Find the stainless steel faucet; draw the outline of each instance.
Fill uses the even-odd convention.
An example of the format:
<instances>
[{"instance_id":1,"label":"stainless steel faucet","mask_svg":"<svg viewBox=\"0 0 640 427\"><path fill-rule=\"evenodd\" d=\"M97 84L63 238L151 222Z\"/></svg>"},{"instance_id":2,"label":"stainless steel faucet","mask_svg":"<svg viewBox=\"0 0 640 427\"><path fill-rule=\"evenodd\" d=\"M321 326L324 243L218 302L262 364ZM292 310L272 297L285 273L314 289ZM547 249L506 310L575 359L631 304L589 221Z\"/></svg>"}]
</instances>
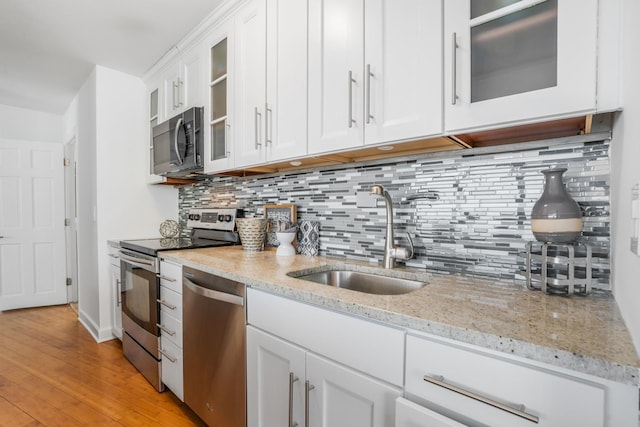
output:
<instances>
[{"instance_id":1,"label":"stainless steel faucet","mask_svg":"<svg viewBox=\"0 0 640 427\"><path fill-rule=\"evenodd\" d=\"M380 185L373 185L370 190L370 194L375 196L384 198L386 207L386 214L387 218L386 225L386 230L383 266L388 269L395 267L395 259L407 260L412 258L414 254L414 249L412 240L408 232L406 235L410 245L410 250L402 247L394 247L393 215L392 200L388 192Z\"/></svg>"}]
</instances>

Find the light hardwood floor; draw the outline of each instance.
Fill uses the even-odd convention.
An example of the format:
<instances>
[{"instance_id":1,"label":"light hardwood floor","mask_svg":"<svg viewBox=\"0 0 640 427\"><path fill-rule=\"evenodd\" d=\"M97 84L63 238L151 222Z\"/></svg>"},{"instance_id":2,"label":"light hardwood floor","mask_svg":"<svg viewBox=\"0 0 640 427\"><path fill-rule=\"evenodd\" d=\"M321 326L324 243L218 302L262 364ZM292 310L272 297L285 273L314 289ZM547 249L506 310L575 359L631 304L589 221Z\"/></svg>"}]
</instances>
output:
<instances>
[{"instance_id":1,"label":"light hardwood floor","mask_svg":"<svg viewBox=\"0 0 640 427\"><path fill-rule=\"evenodd\" d=\"M198 417L170 392L157 393L124 357L118 340L97 344L77 320L77 314L67 305L0 312L0 426L204 426Z\"/></svg>"}]
</instances>

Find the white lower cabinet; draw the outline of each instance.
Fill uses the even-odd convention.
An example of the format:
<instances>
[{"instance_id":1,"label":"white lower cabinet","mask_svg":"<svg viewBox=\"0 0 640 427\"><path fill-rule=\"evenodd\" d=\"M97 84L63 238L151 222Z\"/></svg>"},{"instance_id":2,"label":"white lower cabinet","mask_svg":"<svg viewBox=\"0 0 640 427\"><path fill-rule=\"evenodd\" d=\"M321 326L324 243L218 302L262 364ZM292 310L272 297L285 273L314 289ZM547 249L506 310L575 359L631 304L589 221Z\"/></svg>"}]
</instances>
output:
<instances>
[{"instance_id":1,"label":"white lower cabinet","mask_svg":"<svg viewBox=\"0 0 640 427\"><path fill-rule=\"evenodd\" d=\"M396 399L396 410L395 427L466 427L458 422L429 409L403 398Z\"/></svg>"},{"instance_id":2,"label":"white lower cabinet","mask_svg":"<svg viewBox=\"0 0 640 427\"><path fill-rule=\"evenodd\" d=\"M289 343L279 338L249 326L247 332L248 426L264 427L280 425L317 426L348 427L383 427L393 425L395 399L401 395L401 390Z\"/></svg>"},{"instance_id":3,"label":"white lower cabinet","mask_svg":"<svg viewBox=\"0 0 640 427\"><path fill-rule=\"evenodd\" d=\"M421 418L415 406L398 412L402 422L397 422L396 427L408 427L417 425L438 426L458 426L529 427L535 425L542 427L555 427L578 426L584 427L623 426L636 426L637 416L632 409L637 402L638 392L632 387L578 374L574 377L569 371L536 365L517 359L509 359L500 355L470 346L409 334L407 338L406 359L405 397L415 403L419 403L424 411ZM399 408L405 403L398 401Z\"/></svg>"},{"instance_id":4,"label":"white lower cabinet","mask_svg":"<svg viewBox=\"0 0 640 427\"><path fill-rule=\"evenodd\" d=\"M393 425L395 414L395 399L401 396L404 346L404 331L252 289L247 290L248 319L247 340L247 382L248 425L255 427L286 425L304 427L328 426L337 427L384 427Z\"/></svg>"},{"instance_id":5,"label":"white lower cabinet","mask_svg":"<svg viewBox=\"0 0 640 427\"><path fill-rule=\"evenodd\" d=\"M110 247L108 254L110 258L110 281L113 292L112 303L112 334L119 339L122 340L122 318L121 295L121 274L119 253L118 248Z\"/></svg>"},{"instance_id":6,"label":"white lower cabinet","mask_svg":"<svg viewBox=\"0 0 640 427\"><path fill-rule=\"evenodd\" d=\"M159 326L161 331L160 341L161 361L161 375L162 383L167 387L182 401L184 400L183 381L183 354L182 304L182 266L170 263L163 260L160 267L161 284L160 289L160 322Z\"/></svg>"}]
</instances>

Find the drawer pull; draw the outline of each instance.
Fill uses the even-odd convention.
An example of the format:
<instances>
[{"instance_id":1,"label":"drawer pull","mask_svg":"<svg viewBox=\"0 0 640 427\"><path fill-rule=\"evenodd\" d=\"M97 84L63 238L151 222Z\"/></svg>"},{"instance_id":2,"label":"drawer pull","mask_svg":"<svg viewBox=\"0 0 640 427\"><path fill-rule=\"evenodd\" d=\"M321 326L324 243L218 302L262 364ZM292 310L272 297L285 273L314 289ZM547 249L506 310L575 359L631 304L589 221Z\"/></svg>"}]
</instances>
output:
<instances>
[{"instance_id":1,"label":"drawer pull","mask_svg":"<svg viewBox=\"0 0 640 427\"><path fill-rule=\"evenodd\" d=\"M160 304L165 306L166 307L171 310L174 310L178 307L175 305L171 304L164 300L159 299L155 300Z\"/></svg>"},{"instance_id":2,"label":"drawer pull","mask_svg":"<svg viewBox=\"0 0 640 427\"><path fill-rule=\"evenodd\" d=\"M172 363L176 363L177 360L178 359L170 355L164 350L161 347L158 351Z\"/></svg>"},{"instance_id":3,"label":"drawer pull","mask_svg":"<svg viewBox=\"0 0 640 427\"><path fill-rule=\"evenodd\" d=\"M157 277L158 277L163 280L170 282L176 282L177 280L168 276L158 274Z\"/></svg>"},{"instance_id":4,"label":"drawer pull","mask_svg":"<svg viewBox=\"0 0 640 427\"><path fill-rule=\"evenodd\" d=\"M176 332L171 330L167 328L163 325L159 323L157 323L156 326L164 332L171 336L175 336L176 334Z\"/></svg>"},{"instance_id":5,"label":"drawer pull","mask_svg":"<svg viewBox=\"0 0 640 427\"><path fill-rule=\"evenodd\" d=\"M524 411L524 405L521 405L522 410L514 408L506 404L486 397L451 384L445 382L444 377L436 375L431 376L429 375L424 375L423 380L430 383L478 401L494 407L501 410L512 414L537 424L539 423L539 417L530 414Z\"/></svg>"}]
</instances>

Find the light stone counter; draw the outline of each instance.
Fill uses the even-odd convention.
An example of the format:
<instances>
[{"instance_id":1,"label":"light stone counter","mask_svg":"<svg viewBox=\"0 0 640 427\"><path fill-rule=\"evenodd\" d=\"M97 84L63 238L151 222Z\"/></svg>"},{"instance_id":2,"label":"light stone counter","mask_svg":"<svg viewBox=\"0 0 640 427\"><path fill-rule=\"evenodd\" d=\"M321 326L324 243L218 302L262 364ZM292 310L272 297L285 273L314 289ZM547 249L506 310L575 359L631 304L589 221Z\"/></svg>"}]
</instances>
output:
<instances>
[{"instance_id":1,"label":"light stone counter","mask_svg":"<svg viewBox=\"0 0 640 427\"><path fill-rule=\"evenodd\" d=\"M424 279L430 284L409 294L389 296L375 295L337 288L290 277L286 273L299 270L317 271L328 265L339 265L366 272L381 271L373 265L322 257L276 257L274 251L250 253L238 246L232 247L162 252L162 258L301 301L463 342L631 385L637 385L640 363L631 340L612 295L607 292L598 291L586 297L564 297L550 296L507 283L465 276L451 276L421 273L414 274L415 270L390 270L396 275L407 278Z\"/></svg>"}]
</instances>

